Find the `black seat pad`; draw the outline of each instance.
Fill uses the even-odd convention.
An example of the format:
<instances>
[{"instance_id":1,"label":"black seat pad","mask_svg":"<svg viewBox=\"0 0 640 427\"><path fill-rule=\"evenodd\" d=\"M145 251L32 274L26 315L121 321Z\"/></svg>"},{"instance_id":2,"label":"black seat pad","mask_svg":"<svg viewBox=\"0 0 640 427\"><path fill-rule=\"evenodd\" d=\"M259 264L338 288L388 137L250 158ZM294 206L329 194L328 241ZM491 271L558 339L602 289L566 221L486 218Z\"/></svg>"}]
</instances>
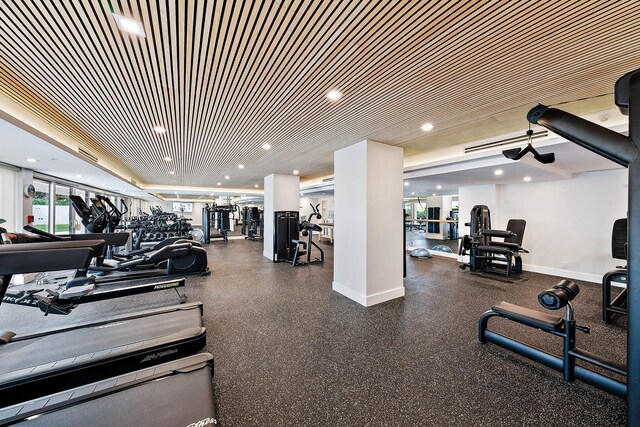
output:
<instances>
[{"instance_id":1,"label":"black seat pad","mask_svg":"<svg viewBox=\"0 0 640 427\"><path fill-rule=\"evenodd\" d=\"M520 248L518 244L516 243L504 242L500 242L492 241L491 243L490 241L490 246L495 246L509 249L513 251L518 251Z\"/></svg>"},{"instance_id":2,"label":"black seat pad","mask_svg":"<svg viewBox=\"0 0 640 427\"><path fill-rule=\"evenodd\" d=\"M544 313L512 304L503 301L499 304L492 307L493 311L500 316L528 326L531 326L546 331L560 331L563 327L563 319L560 317Z\"/></svg>"},{"instance_id":3,"label":"black seat pad","mask_svg":"<svg viewBox=\"0 0 640 427\"><path fill-rule=\"evenodd\" d=\"M491 245L481 245L477 247L478 250L486 252L500 254L507 255L512 254L513 251L507 248L500 247Z\"/></svg>"}]
</instances>

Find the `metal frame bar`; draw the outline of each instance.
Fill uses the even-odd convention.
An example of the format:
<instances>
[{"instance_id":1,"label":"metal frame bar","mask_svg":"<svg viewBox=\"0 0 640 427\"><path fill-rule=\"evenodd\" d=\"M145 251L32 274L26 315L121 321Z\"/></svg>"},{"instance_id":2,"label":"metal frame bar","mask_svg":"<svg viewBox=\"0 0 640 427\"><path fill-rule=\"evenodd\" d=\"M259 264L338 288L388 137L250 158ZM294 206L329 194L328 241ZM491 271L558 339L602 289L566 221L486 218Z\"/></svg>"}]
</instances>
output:
<instances>
[{"instance_id":1,"label":"metal frame bar","mask_svg":"<svg viewBox=\"0 0 640 427\"><path fill-rule=\"evenodd\" d=\"M628 373L627 410L627 425L632 426L640 426L640 155L640 70L634 70L619 79L616 83L616 103L622 112L629 115L629 137L625 136L563 111L543 106L536 107L528 113L527 118L531 123L540 125L591 151L615 162L629 168L628 191L628 299L627 352Z\"/></svg>"}]
</instances>

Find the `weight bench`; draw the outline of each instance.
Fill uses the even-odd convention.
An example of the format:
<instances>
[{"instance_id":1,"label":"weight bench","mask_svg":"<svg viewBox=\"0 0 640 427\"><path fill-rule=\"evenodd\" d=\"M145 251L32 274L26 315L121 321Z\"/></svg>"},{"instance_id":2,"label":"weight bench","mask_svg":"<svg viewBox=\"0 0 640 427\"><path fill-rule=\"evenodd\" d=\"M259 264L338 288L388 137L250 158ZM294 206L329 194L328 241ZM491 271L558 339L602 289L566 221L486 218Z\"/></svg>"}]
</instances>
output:
<instances>
[{"instance_id":1,"label":"weight bench","mask_svg":"<svg viewBox=\"0 0 640 427\"><path fill-rule=\"evenodd\" d=\"M494 306L482 315L479 321L478 336L478 342L483 343L490 342L563 373L563 378L567 381L580 380L622 398L626 400L627 390L626 383L576 364L577 359L626 377L626 366L576 347L576 329L589 334L590 328L577 325L573 317L573 310L571 302L579 293L579 286L571 281L564 279L551 288L538 294L538 301L545 309L554 310L566 307L566 313L564 318L504 302ZM488 329L488 320L495 317L502 318L558 336L563 338L562 359L539 349L492 331Z\"/></svg>"}]
</instances>

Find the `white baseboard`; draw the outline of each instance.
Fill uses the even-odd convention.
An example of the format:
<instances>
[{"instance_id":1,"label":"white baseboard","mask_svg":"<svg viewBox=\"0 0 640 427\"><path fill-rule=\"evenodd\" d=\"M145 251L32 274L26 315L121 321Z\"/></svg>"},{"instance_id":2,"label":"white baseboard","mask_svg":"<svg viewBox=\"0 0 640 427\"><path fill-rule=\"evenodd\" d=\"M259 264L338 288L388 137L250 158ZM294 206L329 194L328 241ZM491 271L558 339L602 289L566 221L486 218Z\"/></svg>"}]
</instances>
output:
<instances>
[{"instance_id":1,"label":"white baseboard","mask_svg":"<svg viewBox=\"0 0 640 427\"><path fill-rule=\"evenodd\" d=\"M366 299L366 306L368 307L374 305L394 299L404 297L405 293L405 288L402 286L397 288L382 292L374 294L368 295Z\"/></svg>"},{"instance_id":2,"label":"white baseboard","mask_svg":"<svg viewBox=\"0 0 640 427\"><path fill-rule=\"evenodd\" d=\"M271 252L263 251L263 255L264 257L270 259L268 260L273 260L273 253Z\"/></svg>"},{"instance_id":3,"label":"white baseboard","mask_svg":"<svg viewBox=\"0 0 640 427\"><path fill-rule=\"evenodd\" d=\"M370 295L365 295L354 290L346 286L334 281L332 285L333 290L354 301L366 307L367 307L397 298L405 296L405 288L401 287L378 293Z\"/></svg>"},{"instance_id":4,"label":"white baseboard","mask_svg":"<svg viewBox=\"0 0 640 427\"><path fill-rule=\"evenodd\" d=\"M596 283L602 283L602 275L598 275L563 269L523 264L523 270L528 271L550 275L558 276L564 278L574 279L579 280Z\"/></svg>"}]
</instances>

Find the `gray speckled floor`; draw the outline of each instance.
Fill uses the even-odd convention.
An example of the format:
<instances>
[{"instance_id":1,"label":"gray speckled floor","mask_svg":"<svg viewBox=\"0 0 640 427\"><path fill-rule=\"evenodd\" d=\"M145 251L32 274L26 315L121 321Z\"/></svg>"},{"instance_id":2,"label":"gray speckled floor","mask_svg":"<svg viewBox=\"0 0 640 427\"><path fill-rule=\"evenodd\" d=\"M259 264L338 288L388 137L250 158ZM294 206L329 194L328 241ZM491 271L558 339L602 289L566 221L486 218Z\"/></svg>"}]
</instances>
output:
<instances>
[{"instance_id":1,"label":"gray speckled floor","mask_svg":"<svg viewBox=\"0 0 640 427\"><path fill-rule=\"evenodd\" d=\"M206 278L193 277L188 280L188 300L203 300L208 338L207 350L215 355L215 393L222 426L599 426L625 425L625 402L584 384L565 384L558 373L491 344L481 345L476 342L478 317L493 304L503 300L536 309L536 293L553 285L557 278L527 272L519 279L510 281L479 276L459 269L454 261L440 258L407 260L406 297L366 308L332 291L332 245L323 243L328 258L325 264L293 268L286 264L275 264L262 257L262 242L236 240L211 244L207 249L213 274ZM7 305L0 308L0 321L4 328L22 331L63 323L76 322L176 302L170 292L159 292L133 298L85 305L66 317L42 318L36 310ZM578 322L592 327L592 335L579 334L579 346L624 362L626 331L623 318L614 325L604 325L600 319L600 287L581 283L582 290L575 303ZM495 329L558 354L561 348L559 339L525 327L497 320Z\"/></svg>"}]
</instances>

